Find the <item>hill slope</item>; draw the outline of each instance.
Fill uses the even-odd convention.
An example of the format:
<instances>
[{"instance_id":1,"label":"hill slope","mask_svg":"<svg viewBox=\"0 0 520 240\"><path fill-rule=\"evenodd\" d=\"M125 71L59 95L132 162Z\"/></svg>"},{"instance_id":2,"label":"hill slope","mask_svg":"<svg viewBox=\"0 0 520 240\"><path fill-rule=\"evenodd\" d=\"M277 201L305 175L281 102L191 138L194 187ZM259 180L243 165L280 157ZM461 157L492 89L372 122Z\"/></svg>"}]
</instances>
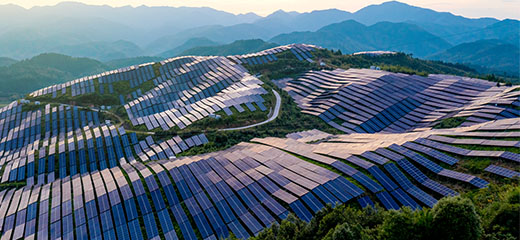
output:
<instances>
[{"instance_id":1,"label":"hill slope","mask_svg":"<svg viewBox=\"0 0 520 240\"><path fill-rule=\"evenodd\" d=\"M515 76L519 76L520 62L519 55L520 57L520 49L515 45L505 42L497 40L481 40L476 42L460 44L441 53L433 55L431 59L441 60L451 62L461 63L476 66L475 68L481 71L488 71L498 73L507 73Z\"/></svg>"},{"instance_id":2,"label":"hill slope","mask_svg":"<svg viewBox=\"0 0 520 240\"><path fill-rule=\"evenodd\" d=\"M183 52L184 51L192 48L205 46L213 46L218 45L218 43L208 39L209 38L202 37L200 38L193 38L186 41L186 42L179 46L167 51L165 51L157 55L165 58L177 56Z\"/></svg>"},{"instance_id":3,"label":"hill slope","mask_svg":"<svg viewBox=\"0 0 520 240\"><path fill-rule=\"evenodd\" d=\"M16 63L17 61L13 59L5 57L0 57L0 67L6 66Z\"/></svg>"},{"instance_id":4,"label":"hill slope","mask_svg":"<svg viewBox=\"0 0 520 240\"><path fill-rule=\"evenodd\" d=\"M30 59L21 61L6 67L0 67L0 84L3 88L0 88L0 101L6 101L21 97L27 92L55 84L68 81L79 77L104 71L108 69L106 65L96 60L85 58L75 58L59 54L42 54Z\"/></svg>"}]
</instances>

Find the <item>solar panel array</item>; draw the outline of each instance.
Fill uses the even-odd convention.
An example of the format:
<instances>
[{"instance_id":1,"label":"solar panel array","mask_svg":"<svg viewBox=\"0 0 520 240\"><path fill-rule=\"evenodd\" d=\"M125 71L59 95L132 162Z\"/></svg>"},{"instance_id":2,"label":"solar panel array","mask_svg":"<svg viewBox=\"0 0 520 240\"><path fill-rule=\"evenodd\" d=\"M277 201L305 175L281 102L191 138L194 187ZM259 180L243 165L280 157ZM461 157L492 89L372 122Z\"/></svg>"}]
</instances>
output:
<instances>
[{"instance_id":1,"label":"solar panel array","mask_svg":"<svg viewBox=\"0 0 520 240\"><path fill-rule=\"evenodd\" d=\"M290 138L298 141L305 142L312 142L317 141L331 137L332 135L328 133L315 129L311 130L310 130L292 133L286 135L287 138Z\"/></svg>"},{"instance_id":2,"label":"solar panel array","mask_svg":"<svg viewBox=\"0 0 520 240\"><path fill-rule=\"evenodd\" d=\"M307 222L327 204L356 203L363 207L379 204L388 209L433 207L439 198L458 194L452 184L484 189L489 183L481 177L453 170L463 157L485 158L493 164L484 171L510 179L518 176L520 156L515 149L519 147L520 129L517 106L520 92L481 80L431 74L428 78L379 71L353 70L309 72L297 80L285 80L277 83L287 90L305 112L318 116L349 135L332 135L315 129L288 134L285 138L257 138L222 151L187 157L177 157L179 153L210 142L203 133L184 138L177 136L160 139L153 135L138 137L136 133L104 121L103 113L85 108L54 104L26 112L17 101L0 109L0 183L25 182L24 187L8 187L0 192L0 238L77 239L223 239L231 232L241 239L256 235L263 229L286 218L290 212ZM47 88L32 94L64 94L70 91L73 96L95 91L109 95L119 81L128 81L132 89L129 96L118 96L134 125L145 125L147 129L185 127L202 118L221 110L225 113L264 110L262 82L249 74L241 64L259 64L277 60L274 54L289 50L300 60L311 61L314 45L293 44L246 55L222 57L179 57L160 62L160 66L148 64L118 70ZM463 128L437 130L428 128L437 121L450 116L468 117ZM154 89L144 92L140 89L145 81L153 81ZM474 146L498 147L503 150L475 150Z\"/></svg>"},{"instance_id":3,"label":"solar panel array","mask_svg":"<svg viewBox=\"0 0 520 240\"><path fill-rule=\"evenodd\" d=\"M256 104L260 110L265 111L263 95L268 92L261 87L262 81L251 75L240 65L224 57L180 57L162 61L159 70L161 74L155 81L158 86L126 104L125 108L133 126L144 125L149 129L160 127L165 130L175 127L182 129L196 121L208 116L218 111L227 109L230 113L229 107L235 107L239 113L245 111L241 105L245 104L250 111L256 110L252 103Z\"/></svg>"},{"instance_id":4,"label":"solar panel array","mask_svg":"<svg viewBox=\"0 0 520 240\"><path fill-rule=\"evenodd\" d=\"M255 53L241 55L229 56L227 57L240 64L252 65L263 64L271 62L278 60L275 54L287 51L290 51L297 59L301 61L305 60L309 62L314 62L312 59L314 56L310 53L316 49L320 49L320 47L314 45L302 44L289 44L291 45L280 46L265 50Z\"/></svg>"},{"instance_id":5,"label":"solar panel array","mask_svg":"<svg viewBox=\"0 0 520 240\"><path fill-rule=\"evenodd\" d=\"M263 64L278 60L276 54L284 52L291 52L298 60L313 62L311 52L320 47L312 45L300 44L293 44L269 49L257 53L224 57L214 57L187 56L172 58L156 63L148 63L115 70L40 89L30 94L31 97L38 97L51 94L53 98L70 91L72 97L88 93L114 94L114 83L125 81L129 83L130 91L126 96L122 94L118 96L120 104L124 106L133 126L145 125L149 130L159 128L166 130L176 127L182 129L194 122L221 110L228 115L234 114L229 108L235 108L238 112L259 110L266 111L262 95L268 93L260 86L264 83L249 73L241 64ZM148 81L153 81L154 88L144 92L140 89L141 85ZM158 69L159 74L157 75L154 68Z\"/></svg>"},{"instance_id":6,"label":"solar panel array","mask_svg":"<svg viewBox=\"0 0 520 240\"><path fill-rule=\"evenodd\" d=\"M520 91L513 91L515 87L497 87L495 83L483 80L443 75L432 75L425 77L365 69L337 69L333 71L311 71L294 80L279 81L278 85L290 94L304 113L312 114L319 117L332 126L347 133L401 132L431 127L444 118L453 117L467 117L462 127L497 119L520 117L520 112L513 107L519 104Z\"/></svg>"},{"instance_id":7,"label":"solar panel array","mask_svg":"<svg viewBox=\"0 0 520 240\"><path fill-rule=\"evenodd\" d=\"M98 81L99 85L98 90L101 94L114 92L113 85L114 82L124 81L128 81L132 88L140 86L141 84L154 78L155 78L155 74L152 68L152 63L138 65L122 68L94 75L84 77L71 81L60 84L54 85L41 89L35 91L29 94L32 97L37 97L49 94L54 98L59 94L63 95L70 91L72 97L96 92L94 81Z\"/></svg>"},{"instance_id":8,"label":"solar panel array","mask_svg":"<svg viewBox=\"0 0 520 240\"><path fill-rule=\"evenodd\" d=\"M0 226L2 239L39 238L116 239L129 239L158 238L177 239L181 236L185 239L207 239L227 237L230 231L240 238L247 238L276 222L286 218L290 211L307 221L328 203L334 204L346 202L362 194L362 190L341 176L324 168L314 165L277 149L256 144L240 144L230 149L198 157L183 158L176 161L155 161L145 165L140 162L123 163L120 167L108 168L83 174L78 174L41 185L28 186L18 189L10 189L0 192Z\"/></svg>"},{"instance_id":9,"label":"solar panel array","mask_svg":"<svg viewBox=\"0 0 520 240\"><path fill-rule=\"evenodd\" d=\"M25 112L21 111L21 105L12 104L4 108L0 116L0 165L4 169L0 177L0 183L26 181L27 185L42 184L55 181L55 179L115 167L123 163L135 161L136 157L142 161L162 159L174 159L176 155L191 148L210 142L204 134L195 135L183 140L178 135L167 141L160 141L155 143L151 137L139 142L135 133L127 134L123 127L117 128L113 125L100 124L100 117L98 112L63 105L57 106L45 105L43 111L39 110Z\"/></svg>"}]
</instances>

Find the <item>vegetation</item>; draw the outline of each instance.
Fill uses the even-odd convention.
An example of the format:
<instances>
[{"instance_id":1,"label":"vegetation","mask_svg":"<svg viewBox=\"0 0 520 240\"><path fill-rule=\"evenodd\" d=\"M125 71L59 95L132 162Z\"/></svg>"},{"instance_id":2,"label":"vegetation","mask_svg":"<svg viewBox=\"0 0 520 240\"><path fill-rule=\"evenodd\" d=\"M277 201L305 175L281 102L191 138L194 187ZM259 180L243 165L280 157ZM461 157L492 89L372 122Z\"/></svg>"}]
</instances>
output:
<instances>
[{"instance_id":1,"label":"vegetation","mask_svg":"<svg viewBox=\"0 0 520 240\"><path fill-rule=\"evenodd\" d=\"M453 117L451 118L447 118L440 121L432 128L436 129L453 128L460 126L466 119L466 117Z\"/></svg>"},{"instance_id":2,"label":"vegetation","mask_svg":"<svg viewBox=\"0 0 520 240\"><path fill-rule=\"evenodd\" d=\"M10 65L16 63L17 61L13 59L6 57L0 57L0 67L2 67Z\"/></svg>"},{"instance_id":3,"label":"vegetation","mask_svg":"<svg viewBox=\"0 0 520 240\"><path fill-rule=\"evenodd\" d=\"M417 240L426 239L483 239L487 240L510 239L518 239L519 234L520 204L520 187L516 184L509 185L492 185L488 188L471 191L460 196L443 198L431 209L425 208L413 211L408 208L387 211L376 205L376 209L369 207L361 210L355 202L337 206L333 208L329 205L315 215L313 219L308 223L291 215L280 223L267 228L257 236L251 239L257 240L278 239L304 239L308 240L315 239L361 239L365 240L376 239L392 239L401 240L412 239Z\"/></svg>"},{"instance_id":4,"label":"vegetation","mask_svg":"<svg viewBox=\"0 0 520 240\"><path fill-rule=\"evenodd\" d=\"M5 67L0 67L0 85L3 85L0 89L0 102L6 102L21 98L26 93L55 84L61 83L72 80L76 78L105 71L106 67L101 62L86 58L75 58L58 54L42 54L30 59L21 61Z\"/></svg>"}]
</instances>

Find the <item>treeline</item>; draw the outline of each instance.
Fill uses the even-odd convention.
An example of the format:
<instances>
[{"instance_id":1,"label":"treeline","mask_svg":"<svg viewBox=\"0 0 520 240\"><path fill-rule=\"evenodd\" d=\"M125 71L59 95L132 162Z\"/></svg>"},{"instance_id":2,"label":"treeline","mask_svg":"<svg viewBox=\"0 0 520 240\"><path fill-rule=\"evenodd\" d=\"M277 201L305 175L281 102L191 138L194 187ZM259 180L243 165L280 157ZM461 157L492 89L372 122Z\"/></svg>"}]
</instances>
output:
<instances>
[{"instance_id":1,"label":"treeline","mask_svg":"<svg viewBox=\"0 0 520 240\"><path fill-rule=\"evenodd\" d=\"M46 53L5 66L0 66L0 98L0 102L7 102L22 98L29 92L56 84L62 83L73 80L77 78L91 75L118 68L122 66L128 66L156 60L156 58L142 57L115 60L105 63L89 58L80 58L72 57L60 54Z\"/></svg>"},{"instance_id":2,"label":"treeline","mask_svg":"<svg viewBox=\"0 0 520 240\"><path fill-rule=\"evenodd\" d=\"M516 185L490 185L490 187L466 193L461 196L443 198L431 209L425 208L413 211L408 208L387 211L380 207L360 209L356 203L338 206L334 208L328 206L316 214L314 218L308 223L291 215L280 224L276 224L266 229L257 236L250 239L257 240L272 240L276 239L293 240L316 240L320 239L333 240L377 240L381 239L396 240L432 240L436 239L449 240L513 240L519 238L520 214L520 188ZM232 235L229 239L236 239Z\"/></svg>"}]
</instances>

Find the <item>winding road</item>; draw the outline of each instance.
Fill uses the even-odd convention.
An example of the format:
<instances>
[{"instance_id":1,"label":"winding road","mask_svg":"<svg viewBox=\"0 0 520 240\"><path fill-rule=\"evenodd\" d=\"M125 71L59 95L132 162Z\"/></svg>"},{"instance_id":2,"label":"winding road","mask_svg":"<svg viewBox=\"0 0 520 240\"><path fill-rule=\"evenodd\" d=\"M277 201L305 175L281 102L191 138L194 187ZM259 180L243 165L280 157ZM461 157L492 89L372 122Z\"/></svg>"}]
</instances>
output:
<instances>
[{"instance_id":1,"label":"winding road","mask_svg":"<svg viewBox=\"0 0 520 240\"><path fill-rule=\"evenodd\" d=\"M280 111L281 105L281 98L279 94L279 93L274 90L272 90L275 96L276 100L276 102L274 112L271 117L264 121L250 125L239 127L230 128L222 129L218 130L221 131L226 131L241 130L250 128L262 125L270 122L274 120L278 117Z\"/></svg>"}]
</instances>

